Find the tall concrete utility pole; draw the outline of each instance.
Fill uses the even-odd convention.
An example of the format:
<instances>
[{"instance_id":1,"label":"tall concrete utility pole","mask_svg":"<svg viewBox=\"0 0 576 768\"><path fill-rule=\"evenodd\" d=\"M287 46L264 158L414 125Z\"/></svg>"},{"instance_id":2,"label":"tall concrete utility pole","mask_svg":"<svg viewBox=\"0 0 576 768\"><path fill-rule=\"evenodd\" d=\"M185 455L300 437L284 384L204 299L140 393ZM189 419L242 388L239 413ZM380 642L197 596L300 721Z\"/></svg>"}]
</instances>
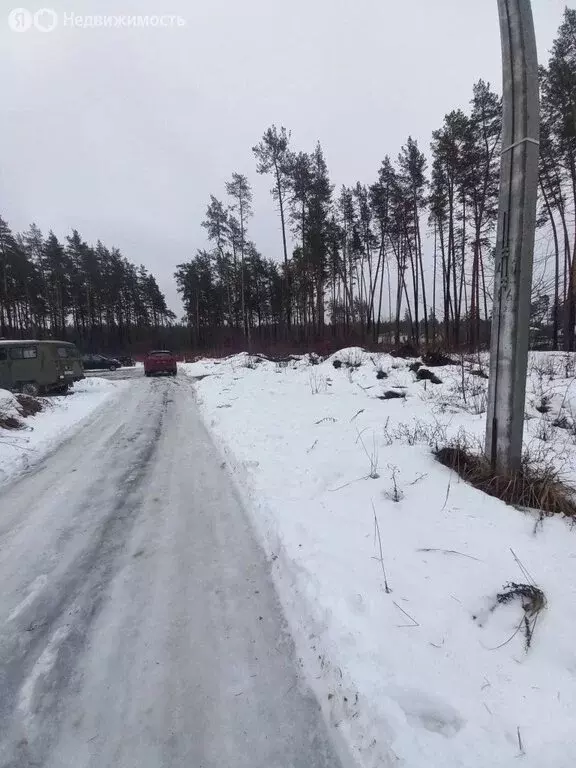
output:
<instances>
[{"instance_id":1,"label":"tall concrete utility pole","mask_svg":"<svg viewBox=\"0 0 576 768\"><path fill-rule=\"evenodd\" d=\"M492 324L489 391L485 451L495 470L503 473L514 472L520 468L521 460L529 338L529 326L538 178L539 136L539 107L537 51L530 0L498 0L501 36L503 69L503 120L499 210L496 249L494 300Z\"/></svg>"}]
</instances>

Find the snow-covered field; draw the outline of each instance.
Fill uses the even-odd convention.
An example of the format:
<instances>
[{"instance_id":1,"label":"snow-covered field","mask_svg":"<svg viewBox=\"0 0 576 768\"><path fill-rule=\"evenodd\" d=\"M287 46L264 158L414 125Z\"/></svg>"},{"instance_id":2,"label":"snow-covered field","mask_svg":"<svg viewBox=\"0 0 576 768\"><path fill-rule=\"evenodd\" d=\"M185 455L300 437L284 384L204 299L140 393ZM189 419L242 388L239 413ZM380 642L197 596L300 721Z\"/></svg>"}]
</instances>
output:
<instances>
[{"instance_id":1,"label":"snow-covered field","mask_svg":"<svg viewBox=\"0 0 576 768\"><path fill-rule=\"evenodd\" d=\"M127 384L122 381L111 381L99 378L88 378L75 384L71 394L64 396L51 397L42 399L44 410L36 415L21 419L16 398L5 390L0 390L0 414L14 417L25 425L20 429L7 430L0 427L0 486L36 463L65 440L73 431L103 403Z\"/></svg>"},{"instance_id":2,"label":"snow-covered field","mask_svg":"<svg viewBox=\"0 0 576 768\"><path fill-rule=\"evenodd\" d=\"M443 383L417 381L406 360L347 349L318 365L305 358L279 364L243 355L180 366L187 374L196 378L200 407L235 476L272 563L273 573L304 665L328 719L363 768L399 765L408 768L510 768L518 759L528 768L572 768L576 763L576 643L576 532L565 519L548 518L539 526L536 514L517 510L470 487L434 459L432 451L465 431L468 442L481 439L485 422L486 379L471 373L485 365L485 359L432 369ZM561 467L568 481L576 479L576 393L574 356L538 353L531 355L527 402L526 442L533 456ZM531 580L543 590L548 604L538 617L530 649L526 649L521 602L498 605L496 596L510 582L530 584ZM379 400L388 389L406 395L400 399Z\"/></svg>"}]
</instances>

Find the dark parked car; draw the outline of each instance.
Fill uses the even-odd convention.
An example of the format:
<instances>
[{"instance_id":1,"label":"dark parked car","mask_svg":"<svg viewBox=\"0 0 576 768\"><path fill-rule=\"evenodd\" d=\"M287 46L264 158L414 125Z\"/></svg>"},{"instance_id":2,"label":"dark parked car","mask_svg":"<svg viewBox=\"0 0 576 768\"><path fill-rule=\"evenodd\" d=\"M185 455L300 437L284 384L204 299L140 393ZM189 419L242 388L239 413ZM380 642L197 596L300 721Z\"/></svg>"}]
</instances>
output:
<instances>
[{"instance_id":1,"label":"dark parked car","mask_svg":"<svg viewBox=\"0 0 576 768\"><path fill-rule=\"evenodd\" d=\"M130 356L118 356L116 359L121 363L122 367L134 367L136 364L135 360Z\"/></svg>"},{"instance_id":2,"label":"dark parked car","mask_svg":"<svg viewBox=\"0 0 576 768\"><path fill-rule=\"evenodd\" d=\"M144 369L146 377L159 374L177 375L177 362L176 357L169 351L163 350L149 352L144 361Z\"/></svg>"},{"instance_id":3,"label":"dark parked car","mask_svg":"<svg viewBox=\"0 0 576 768\"><path fill-rule=\"evenodd\" d=\"M116 359L97 354L93 355L86 355L82 357L83 365L85 370L115 370L121 367L121 363Z\"/></svg>"}]
</instances>

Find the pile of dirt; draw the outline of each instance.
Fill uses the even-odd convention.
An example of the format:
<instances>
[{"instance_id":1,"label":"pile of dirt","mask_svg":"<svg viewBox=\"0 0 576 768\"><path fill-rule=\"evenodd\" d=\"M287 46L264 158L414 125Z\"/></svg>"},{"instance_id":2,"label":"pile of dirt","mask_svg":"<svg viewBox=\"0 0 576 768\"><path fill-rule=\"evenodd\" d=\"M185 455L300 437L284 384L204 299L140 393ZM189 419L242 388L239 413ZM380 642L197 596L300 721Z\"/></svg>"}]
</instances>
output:
<instances>
[{"instance_id":1,"label":"pile of dirt","mask_svg":"<svg viewBox=\"0 0 576 768\"><path fill-rule=\"evenodd\" d=\"M10 430L19 429L23 427L23 423L13 416L5 415L0 412L0 429Z\"/></svg>"},{"instance_id":2,"label":"pile of dirt","mask_svg":"<svg viewBox=\"0 0 576 768\"><path fill-rule=\"evenodd\" d=\"M383 393L383 395L378 396L378 400L402 399L406 399L406 393L393 390L388 390Z\"/></svg>"},{"instance_id":3,"label":"pile of dirt","mask_svg":"<svg viewBox=\"0 0 576 768\"><path fill-rule=\"evenodd\" d=\"M23 418L27 418L29 416L35 415L43 410L44 408L42 401L35 397L22 394L16 394L15 396L19 405L18 409L20 414Z\"/></svg>"},{"instance_id":4,"label":"pile of dirt","mask_svg":"<svg viewBox=\"0 0 576 768\"><path fill-rule=\"evenodd\" d=\"M442 382L440 378L435 374L431 371L425 368L419 368L416 373L416 377L418 381L422 381L426 380L432 383L437 384L441 384Z\"/></svg>"},{"instance_id":5,"label":"pile of dirt","mask_svg":"<svg viewBox=\"0 0 576 768\"><path fill-rule=\"evenodd\" d=\"M42 401L34 397L22 394L15 394L13 400L8 401L9 405L4 412L0 409L0 429L11 430L22 429L25 425L22 420L41 412L44 408Z\"/></svg>"}]
</instances>

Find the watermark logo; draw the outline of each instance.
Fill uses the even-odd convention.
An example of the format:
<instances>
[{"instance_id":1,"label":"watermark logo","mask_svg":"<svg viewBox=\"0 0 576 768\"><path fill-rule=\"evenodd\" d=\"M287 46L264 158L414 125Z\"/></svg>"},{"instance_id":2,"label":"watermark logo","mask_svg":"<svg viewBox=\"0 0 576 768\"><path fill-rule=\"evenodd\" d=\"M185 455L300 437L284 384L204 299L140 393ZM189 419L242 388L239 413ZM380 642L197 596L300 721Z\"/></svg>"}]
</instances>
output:
<instances>
[{"instance_id":1,"label":"watermark logo","mask_svg":"<svg viewBox=\"0 0 576 768\"><path fill-rule=\"evenodd\" d=\"M33 14L25 8L16 8L11 11L8 16L8 24L11 30L18 33L27 31L33 26Z\"/></svg>"},{"instance_id":2,"label":"watermark logo","mask_svg":"<svg viewBox=\"0 0 576 768\"><path fill-rule=\"evenodd\" d=\"M130 28L160 28L185 27L187 21L178 15L172 14L146 15L128 15L124 14L108 15L79 15L72 12L65 12L60 15L52 8L42 8L34 12L24 8L15 8L8 15L8 25L11 30L19 33L34 29L40 32L51 32L60 24L65 28L83 29Z\"/></svg>"},{"instance_id":3,"label":"watermark logo","mask_svg":"<svg viewBox=\"0 0 576 768\"><path fill-rule=\"evenodd\" d=\"M48 8L42 8L34 14L33 21L34 27L41 32L51 32L58 26L58 16L55 10Z\"/></svg>"}]
</instances>

